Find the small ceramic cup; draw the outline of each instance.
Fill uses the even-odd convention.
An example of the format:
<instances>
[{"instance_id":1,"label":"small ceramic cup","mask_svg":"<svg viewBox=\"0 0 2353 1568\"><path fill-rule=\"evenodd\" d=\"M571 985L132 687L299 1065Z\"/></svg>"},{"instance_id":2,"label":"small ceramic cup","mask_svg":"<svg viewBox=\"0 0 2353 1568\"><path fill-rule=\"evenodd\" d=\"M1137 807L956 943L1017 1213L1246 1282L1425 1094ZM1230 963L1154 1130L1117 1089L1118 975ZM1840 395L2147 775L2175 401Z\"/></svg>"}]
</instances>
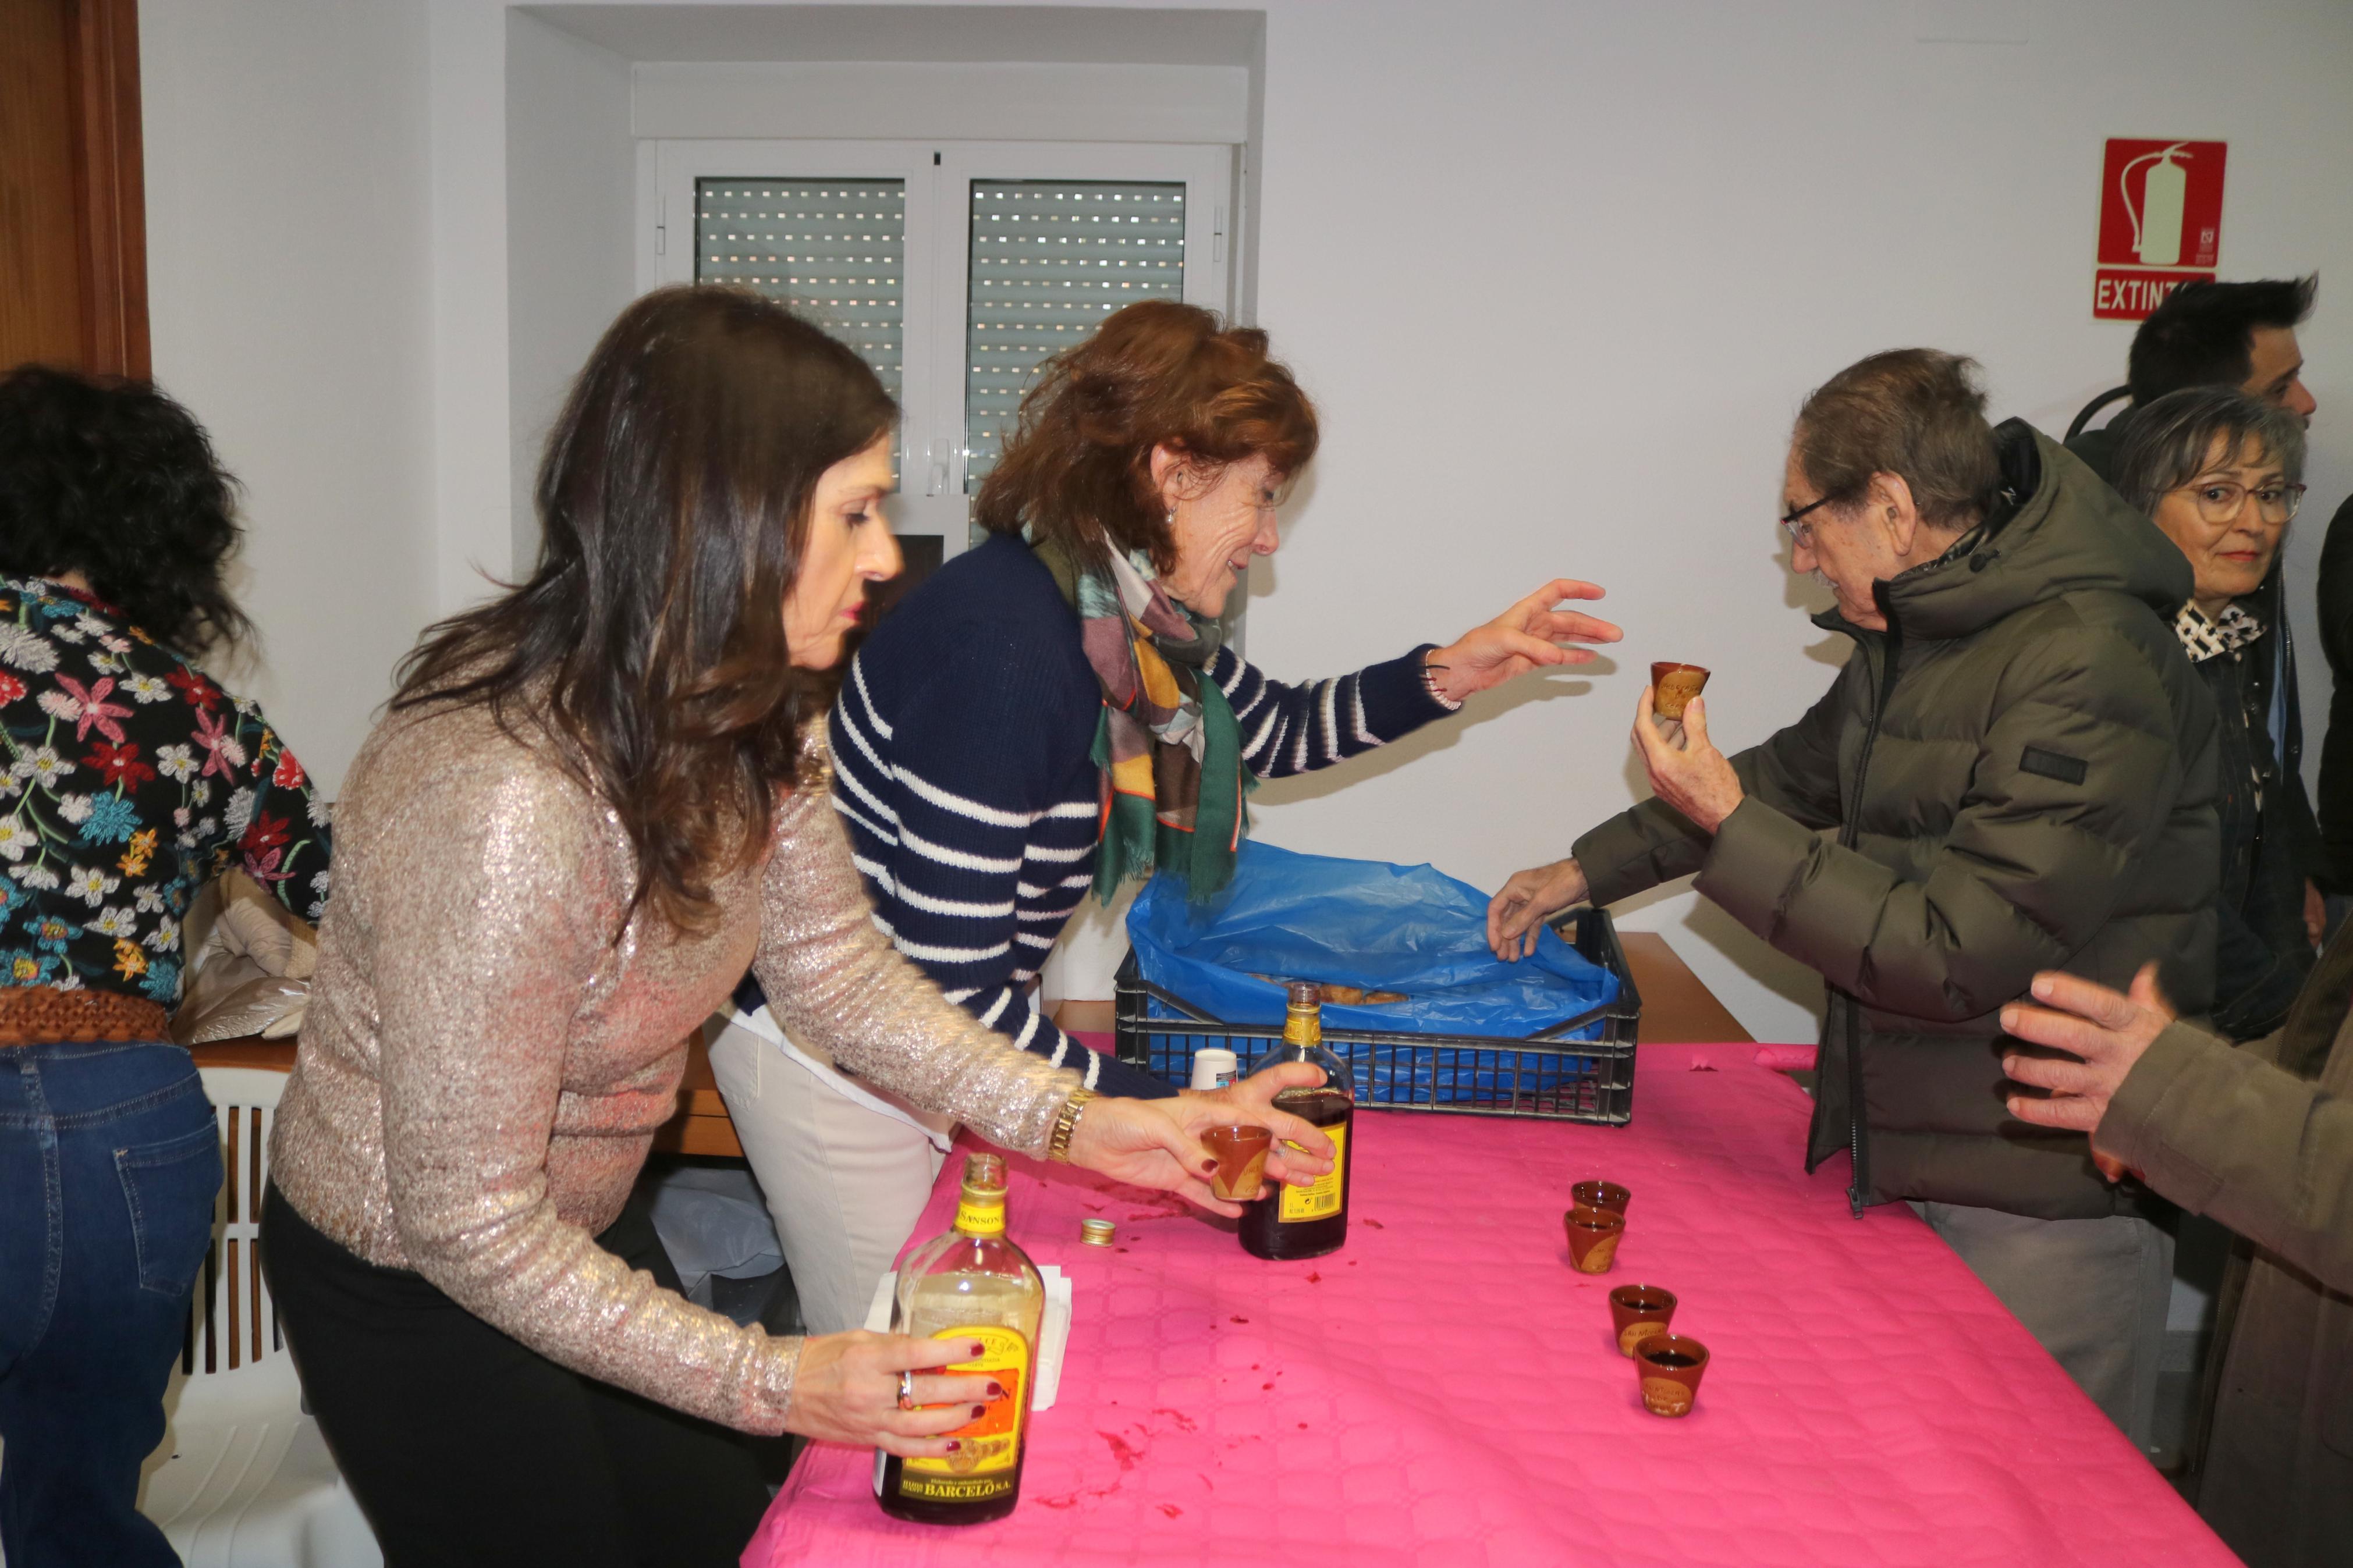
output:
<instances>
[{"instance_id":1,"label":"small ceramic cup","mask_svg":"<svg viewBox=\"0 0 2353 1568\"><path fill-rule=\"evenodd\" d=\"M1623 1216L1627 1214L1630 1197L1630 1189L1617 1184L1601 1180L1591 1180L1576 1184L1572 1188L1572 1201L1577 1205L1603 1209Z\"/></svg>"},{"instance_id":2,"label":"small ceramic cup","mask_svg":"<svg viewBox=\"0 0 2353 1568\"><path fill-rule=\"evenodd\" d=\"M1665 661L1651 663L1652 711L1659 719L1681 721L1688 700L1699 695L1708 679L1711 671L1702 667Z\"/></svg>"},{"instance_id":3,"label":"small ceramic cup","mask_svg":"<svg viewBox=\"0 0 2353 1568\"><path fill-rule=\"evenodd\" d=\"M1218 1167L1211 1179L1212 1192L1219 1199L1248 1203L1261 1195L1264 1167L1273 1135L1263 1126L1230 1125L1210 1128L1199 1136L1218 1160Z\"/></svg>"},{"instance_id":4,"label":"small ceramic cup","mask_svg":"<svg viewBox=\"0 0 2353 1568\"><path fill-rule=\"evenodd\" d=\"M1646 1339L1667 1331L1677 1305L1677 1297L1663 1289L1647 1285L1627 1285L1613 1289L1609 1295L1613 1327L1620 1353L1632 1357L1638 1345Z\"/></svg>"},{"instance_id":5,"label":"small ceramic cup","mask_svg":"<svg viewBox=\"0 0 2353 1568\"><path fill-rule=\"evenodd\" d=\"M1578 1271L1596 1274L1609 1270L1626 1224L1624 1215L1582 1205L1571 1208L1563 1218L1573 1265Z\"/></svg>"},{"instance_id":6,"label":"small ceramic cup","mask_svg":"<svg viewBox=\"0 0 2353 1568\"><path fill-rule=\"evenodd\" d=\"M1644 1407L1656 1415L1670 1417L1686 1416L1695 1402L1696 1390L1711 1359L1707 1348L1697 1341L1671 1331L1649 1335L1637 1344L1632 1353Z\"/></svg>"}]
</instances>

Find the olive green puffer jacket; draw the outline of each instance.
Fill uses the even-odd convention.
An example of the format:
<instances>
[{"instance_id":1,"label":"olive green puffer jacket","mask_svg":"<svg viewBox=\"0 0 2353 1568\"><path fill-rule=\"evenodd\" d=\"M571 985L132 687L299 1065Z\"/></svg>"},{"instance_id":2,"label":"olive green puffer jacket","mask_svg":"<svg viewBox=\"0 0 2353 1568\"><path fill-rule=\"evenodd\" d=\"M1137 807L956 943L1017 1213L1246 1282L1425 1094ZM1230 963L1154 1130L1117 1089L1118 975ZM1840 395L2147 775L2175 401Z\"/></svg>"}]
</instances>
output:
<instances>
[{"instance_id":1,"label":"olive green puffer jacket","mask_svg":"<svg viewBox=\"0 0 2353 1568\"><path fill-rule=\"evenodd\" d=\"M1731 760L1748 796L1710 837L1655 798L1593 829L1574 848L1599 904L1682 875L1771 944L1822 973L1831 987L1807 1166L1851 1148L1856 1207L1912 1197L2061 1219L2134 1211L2138 1194L2098 1177L2083 1135L2033 1128L2006 1115L1997 1010L2043 968L2063 969L2123 990L2144 961L2161 960L2167 993L2186 1015L2211 1005L2217 885L2215 711L2169 626L2192 584L2189 563L2168 540L2057 443L2012 420L1999 429L2006 497L1993 516L1941 558L1878 585L1886 632L1862 631L1832 611L1816 624L1853 636L1858 647L1830 690L1800 721Z\"/></svg>"}]
</instances>

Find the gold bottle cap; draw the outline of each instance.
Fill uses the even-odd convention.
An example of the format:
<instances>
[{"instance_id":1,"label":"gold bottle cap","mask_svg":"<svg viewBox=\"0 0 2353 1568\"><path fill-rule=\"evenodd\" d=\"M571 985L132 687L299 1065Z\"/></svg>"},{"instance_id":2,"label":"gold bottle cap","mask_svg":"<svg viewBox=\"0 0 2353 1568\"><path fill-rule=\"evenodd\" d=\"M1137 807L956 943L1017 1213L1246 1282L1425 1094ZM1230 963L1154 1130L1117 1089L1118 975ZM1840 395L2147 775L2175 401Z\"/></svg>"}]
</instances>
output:
<instances>
[{"instance_id":1,"label":"gold bottle cap","mask_svg":"<svg viewBox=\"0 0 2353 1568\"><path fill-rule=\"evenodd\" d=\"M1113 1246L1116 1234L1115 1222L1101 1218L1088 1218L1082 1221L1082 1242L1086 1245L1106 1247Z\"/></svg>"}]
</instances>

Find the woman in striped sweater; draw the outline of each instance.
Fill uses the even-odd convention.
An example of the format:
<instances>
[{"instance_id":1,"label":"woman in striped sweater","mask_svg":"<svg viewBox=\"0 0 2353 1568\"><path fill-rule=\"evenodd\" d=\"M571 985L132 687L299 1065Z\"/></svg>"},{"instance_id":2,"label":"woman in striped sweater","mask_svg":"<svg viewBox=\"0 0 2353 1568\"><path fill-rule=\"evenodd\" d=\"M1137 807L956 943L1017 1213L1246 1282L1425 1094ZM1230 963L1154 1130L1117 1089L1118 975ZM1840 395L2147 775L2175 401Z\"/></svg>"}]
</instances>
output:
<instances>
[{"instance_id":1,"label":"woman in striped sweater","mask_svg":"<svg viewBox=\"0 0 2353 1568\"><path fill-rule=\"evenodd\" d=\"M1278 497L1314 454L1314 407L1255 329L1223 330L1207 310L1152 300L1113 313L1092 337L1049 363L976 508L991 537L912 592L856 657L831 714L834 795L883 931L979 1020L1113 1095L1167 1094L1167 1086L1073 1042L1033 1005L1032 985L1060 931L1092 889L1103 897L1157 865L1212 891L1231 874L1247 781L1317 770L1399 738L1514 675L1592 657L1563 643L1616 641L1616 626L1554 605L1601 595L1592 584L1556 579L1443 648L1429 644L1349 675L1293 686L1270 680L1220 642L1219 617L1252 556L1275 551ZM712 1053L721 1089L771 1204L810 1329L853 1328L923 1205L952 1127L853 1079L777 1029L749 981Z\"/></svg>"}]
</instances>

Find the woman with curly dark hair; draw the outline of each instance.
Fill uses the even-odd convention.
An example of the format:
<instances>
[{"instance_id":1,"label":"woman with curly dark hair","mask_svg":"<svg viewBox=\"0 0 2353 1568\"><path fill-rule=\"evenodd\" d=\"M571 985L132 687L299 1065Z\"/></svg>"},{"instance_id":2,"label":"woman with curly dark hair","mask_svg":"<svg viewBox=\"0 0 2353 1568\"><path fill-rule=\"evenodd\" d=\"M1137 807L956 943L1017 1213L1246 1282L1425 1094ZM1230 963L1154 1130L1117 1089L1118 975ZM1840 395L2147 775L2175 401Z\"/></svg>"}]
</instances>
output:
<instances>
[{"instance_id":1,"label":"woman with curly dark hair","mask_svg":"<svg viewBox=\"0 0 2353 1568\"><path fill-rule=\"evenodd\" d=\"M177 1560L161 1532L134 1510L140 1468L164 1434L162 1401L208 1240L222 1165L213 1115L188 1052L171 1043L170 1016L183 991L182 917L203 883L238 865L296 915L317 919L327 895L329 838L324 805L253 702L224 693L192 660L248 631L221 574L238 541L233 483L189 413L151 386L31 366L0 376L0 1552L11 1563L172 1564Z\"/></svg>"},{"instance_id":2,"label":"woman with curly dark hair","mask_svg":"<svg viewBox=\"0 0 2353 1568\"><path fill-rule=\"evenodd\" d=\"M885 930L955 1000L1013 1043L1120 1095L1167 1094L1167 1086L1075 1043L1032 1005L1031 981L1091 888L1107 901L1122 883L1160 867L1206 896L1226 881L1242 835L1245 785L1336 764L1449 715L1470 696L1528 671L1591 658L1561 643L1616 641L1616 626L1554 605L1601 595L1591 584L1556 579L1443 648L1429 643L1347 676L1291 686L1268 679L1222 641L1219 617L1252 557L1275 552L1279 498L1314 456L1319 432L1314 405L1257 329L1226 327L1204 309L1155 300L1112 313L1090 338L1048 363L975 510L993 536L912 592L859 651L832 715L837 803ZM920 1210L949 1130L836 1068L746 991L712 1054L719 1082L765 1190L799 1194L771 1207L809 1321L854 1323ZM807 1201L818 1173L855 1167L862 1179L833 1187L829 1206Z\"/></svg>"},{"instance_id":3,"label":"woman with curly dark hair","mask_svg":"<svg viewBox=\"0 0 2353 1568\"><path fill-rule=\"evenodd\" d=\"M686 1041L750 964L793 1026L878 1084L965 1121L999 1144L1183 1193L1212 1209L1198 1130L1237 1116L1329 1148L1264 1094L1145 1102L1090 1095L1075 1074L1014 1049L942 998L879 934L824 785L828 759L815 724L867 585L899 566L880 502L890 489L893 403L857 356L769 300L722 289L671 289L630 305L595 350L553 432L536 489L543 552L528 581L429 633L352 771L340 807L345 863L322 936L319 977L274 1134L263 1258L311 1406L392 1563L733 1564L768 1500L755 1468L712 1426L817 1436L943 1458L978 1405L1008 1396L987 1378L938 1373L970 1355L969 1342L854 1332L776 1339L687 1302L646 1226L622 1206L682 1077ZM1331 1162L1294 1155L1297 1181Z\"/></svg>"}]
</instances>

